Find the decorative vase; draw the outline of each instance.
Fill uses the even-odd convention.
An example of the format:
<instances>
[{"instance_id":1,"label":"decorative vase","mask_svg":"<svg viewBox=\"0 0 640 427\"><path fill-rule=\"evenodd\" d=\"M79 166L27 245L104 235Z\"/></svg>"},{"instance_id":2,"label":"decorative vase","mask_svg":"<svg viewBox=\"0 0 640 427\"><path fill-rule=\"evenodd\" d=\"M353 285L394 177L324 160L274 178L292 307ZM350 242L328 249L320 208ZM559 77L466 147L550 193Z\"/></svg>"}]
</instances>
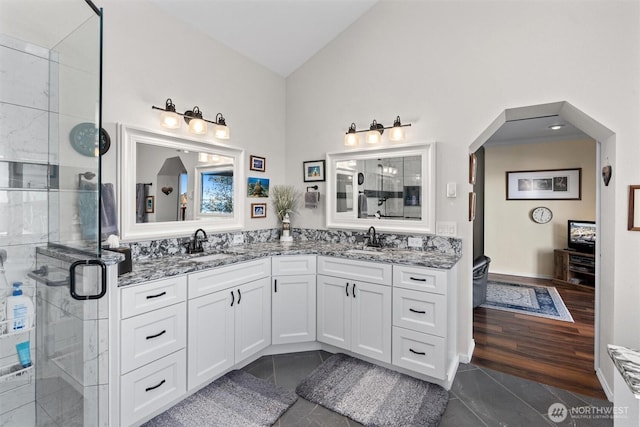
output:
<instances>
[{"instance_id":1,"label":"decorative vase","mask_svg":"<svg viewBox=\"0 0 640 427\"><path fill-rule=\"evenodd\" d=\"M280 240L282 242L291 242L294 240L293 239L291 235L289 214L287 213L286 213L282 220L282 228Z\"/></svg>"}]
</instances>

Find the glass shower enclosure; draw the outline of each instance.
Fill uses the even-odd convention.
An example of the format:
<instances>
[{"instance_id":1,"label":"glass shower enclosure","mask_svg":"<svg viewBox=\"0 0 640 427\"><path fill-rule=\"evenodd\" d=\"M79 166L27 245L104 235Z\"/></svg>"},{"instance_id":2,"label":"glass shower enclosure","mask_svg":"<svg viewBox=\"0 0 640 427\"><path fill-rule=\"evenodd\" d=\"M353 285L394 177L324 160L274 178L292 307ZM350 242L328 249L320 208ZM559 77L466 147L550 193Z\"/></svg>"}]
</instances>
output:
<instances>
[{"instance_id":1,"label":"glass shower enclosure","mask_svg":"<svg viewBox=\"0 0 640 427\"><path fill-rule=\"evenodd\" d=\"M108 149L109 137L101 131L102 12L89 0L63 1L0 1L0 129L11 129L18 119L19 132L0 131L2 143L11 148L0 154L0 209L12 215L16 207L22 218L13 218L21 225L7 230L8 238L0 242L31 248L30 259L36 260L13 273L24 281L25 294L35 299L35 319L27 329L16 331L0 330L0 399L11 404L0 407L0 425L33 426L108 426L108 300L106 296L112 271L101 251L101 155ZM23 366L12 353L16 342L30 342L32 366Z\"/></svg>"}]
</instances>

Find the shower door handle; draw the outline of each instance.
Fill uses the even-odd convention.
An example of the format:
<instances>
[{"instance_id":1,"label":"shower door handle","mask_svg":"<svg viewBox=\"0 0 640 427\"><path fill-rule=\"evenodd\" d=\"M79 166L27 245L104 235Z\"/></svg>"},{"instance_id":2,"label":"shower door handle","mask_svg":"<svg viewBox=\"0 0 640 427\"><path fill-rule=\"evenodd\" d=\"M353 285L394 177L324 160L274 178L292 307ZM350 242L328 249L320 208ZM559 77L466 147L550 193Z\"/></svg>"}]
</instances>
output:
<instances>
[{"instance_id":1,"label":"shower door handle","mask_svg":"<svg viewBox=\"0 0 640 427\"><path fill-rule=\"evenodd\" d=\"M100 299L106 294L107 288L107 281L106 266L102 260L96 259L85 260L77 261L71 264L69 269L70 275L69 279L70 289L71 297L77 300L85 300ZM100 281L101 279L100 290L97 294L82 295L77 293L76 286L76 268L79 266L92 266L90 265L99 266L101 270Z\"/></svg>"}]
</instances>

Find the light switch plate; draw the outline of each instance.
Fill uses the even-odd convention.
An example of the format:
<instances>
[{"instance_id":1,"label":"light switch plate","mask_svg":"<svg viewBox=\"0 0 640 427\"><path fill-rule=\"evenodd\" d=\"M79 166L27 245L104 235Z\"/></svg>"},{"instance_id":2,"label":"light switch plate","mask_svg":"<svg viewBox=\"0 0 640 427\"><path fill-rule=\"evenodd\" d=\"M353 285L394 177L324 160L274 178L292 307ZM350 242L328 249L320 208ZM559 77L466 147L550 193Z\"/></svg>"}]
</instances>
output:
<instances>
[{"instance_id":1,"label":"light switch plate","mask_svg":"<svg viewBox=\"0 0 640 427\"><path fill-rule=\"evenodd\" d=\"M244 235L241 233L237 233L239 234L234 234L233 239L233 244L243 244L244 242Z\"/></svg>"},{"instance_id":2,"label":"light switch plate","mask_svg":"<svg viewBox=\"0 0 640 427\"><path fill-rule=\"evenodd\" d=\"M423 239L420 237L409 237L408 240L408 246L411 247L421 248L423 245Z\"/></svg>"},{"instance_id":3,"label":"light switch plate","mask_svg":"<svg viewBox=\"0 0 640 427\"><path fill-rule=\"evenodd\" d=\"M443 236L452 237L456 237L457 233L457 223L452 221L436 221L436 235Z\"/></svg>"},{"instance_id":4,"label":"light switch plate","mask_svg":"<svg viewBox=\"0 0 640 427\"><path fill-rule=\"evenodd\" d=\"M453 198L457 197L457 186L455 182L453 183L448 183L446 189L446 194L447 198Z\"/></svg>"}]
</instances>

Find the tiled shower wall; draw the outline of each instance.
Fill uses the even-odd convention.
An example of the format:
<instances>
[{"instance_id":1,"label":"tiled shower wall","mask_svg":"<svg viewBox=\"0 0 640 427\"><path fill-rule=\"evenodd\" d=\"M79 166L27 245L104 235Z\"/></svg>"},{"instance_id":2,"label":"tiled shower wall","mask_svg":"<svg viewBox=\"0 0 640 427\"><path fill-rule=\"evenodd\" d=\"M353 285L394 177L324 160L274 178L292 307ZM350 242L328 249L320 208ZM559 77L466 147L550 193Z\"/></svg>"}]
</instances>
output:
<instances>
[{"instance_id":1,"label":"tiled shower wall","mask_svg":"<svg viewBox=\"0 0 640 427\"><path fill-rule=\"evenodd\" d=\"M47 188L17 188L9 182L11 162L46 165L48 161L49 109L49 50L0 34L0 248L6 249L8 256L5 266L9 284L16 281L29 282L25 274L35 267L35 245L46 244L48 237ZM0 382L0 425L33 425L35 421L35 382L31 373L29 379ZM17 361L15 344L26 339L23 335L0 338L0 366L7 366ZM29 337L34 355L35 333L31 332Z\"/></svg>"}]
</instances>

